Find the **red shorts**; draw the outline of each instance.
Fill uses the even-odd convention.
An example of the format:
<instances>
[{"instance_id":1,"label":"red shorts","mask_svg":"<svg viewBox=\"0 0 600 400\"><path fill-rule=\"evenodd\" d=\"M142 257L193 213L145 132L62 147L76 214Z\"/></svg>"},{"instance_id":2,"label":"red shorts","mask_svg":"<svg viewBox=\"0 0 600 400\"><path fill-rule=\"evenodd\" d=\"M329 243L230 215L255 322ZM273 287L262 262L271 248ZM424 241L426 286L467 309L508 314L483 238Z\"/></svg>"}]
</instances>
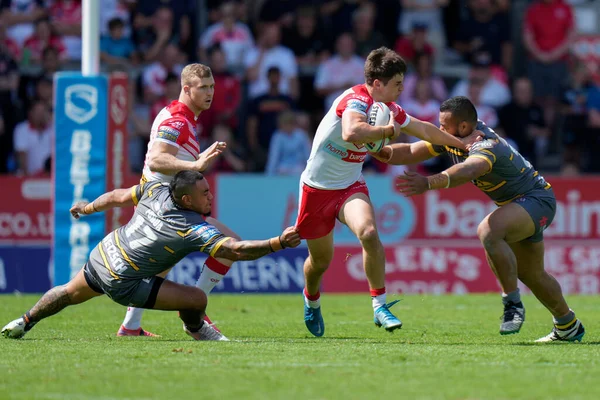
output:
<instances>
[{"instance_id":1,"label":"red shorts","mask_svg":"<svg viewBox=\"0 0 600 400\"><path fill-rule=\"evenodd\" d=\"M358 181L347 188L338 190L326 190L314 188L302 183L300 196L298 217L295 225L302 239L315 239L323 237L330 233L334 227L336 219L343 204L350 196L356 193L364 193L368 198L369 194L365 181Z\"/></svg>"}]
</instances>

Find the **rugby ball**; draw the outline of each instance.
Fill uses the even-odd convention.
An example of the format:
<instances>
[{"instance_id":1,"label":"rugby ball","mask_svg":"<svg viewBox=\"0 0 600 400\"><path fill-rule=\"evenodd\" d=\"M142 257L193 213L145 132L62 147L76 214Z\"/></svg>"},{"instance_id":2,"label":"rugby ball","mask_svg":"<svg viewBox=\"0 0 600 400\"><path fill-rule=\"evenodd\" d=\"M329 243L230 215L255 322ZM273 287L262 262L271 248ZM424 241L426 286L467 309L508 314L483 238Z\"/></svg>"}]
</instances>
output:
<instances>
[{"instance_id":1,"label":"rugby ball","mask_svg":"<svg viewBox=\"0 0 600 400\"><path fill-rule=\"evenodd\" d=\"M367 122L372 126L384 126L389 125L390 121L390 110L387 105L381 102L374 102L370 107L367 112ZM389 143L389 138L386 138L375 141L367 143L364 143L365 148L370 152L379 152L385 145Z\"/></svg>"}]
</instances>

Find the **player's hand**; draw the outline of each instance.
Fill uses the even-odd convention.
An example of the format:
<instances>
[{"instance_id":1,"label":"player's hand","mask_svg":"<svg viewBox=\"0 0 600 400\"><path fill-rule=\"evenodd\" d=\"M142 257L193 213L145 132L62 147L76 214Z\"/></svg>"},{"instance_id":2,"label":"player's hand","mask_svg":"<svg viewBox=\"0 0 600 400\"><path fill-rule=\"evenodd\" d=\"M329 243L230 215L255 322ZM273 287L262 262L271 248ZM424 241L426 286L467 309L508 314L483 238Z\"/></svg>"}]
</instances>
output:
<instances>
[{"instance_id":1,"label":"player's hand","mask_svg":"<svg viewBox=\"0 0 600 400\"><path fill-rule=\"evenodd\" d=\"M84 201L79 201L73 205L70 210L71 215L76 219L80 219L80 215L86 215L84 209L88 202Z\"/></svg>"},{"instance_id":2,"label":"player's hand","mask_svg":"<svg viewBox=\"0 0 600 400\"><path fill-rule=\"evenodd\" d=\"M279 238L282 245L285 248L291 247L292 248L297 247L301 243L301 239L298 232L294 226L285 229Z\"/></svg>"},{"instance_id":3,"label":"player's hand","mask_svg":"<svg viewBox=\"0 0 600 400\"><path fill-rule=\"evenodd\" d=\"M392 146L386 145L378 152L377 153L369 152L370 155L380 161L386 163L388 163L391 159L393 151L391 147Z\"/></svg>"},{"instance_id":4,"label":"player's hand","mask_svg":"<svg viewBox=\"0 0 600 400\"><path fill-rule=\"evenodd\" d=\"M207 169L217 156L221 154L225 150L227 146L225 142L219 142L215 142L203 152L199 156L198 160L196 160L196 169L201 172Z\"/></svg>"},{"instance_id":5,"label":"player's hand","mask_svg":"<svg viewBox=\"0 0 600 400\"><path fill-rule=\"evenodd\" d=\"M392 137L389 137L390 141L393 141L401 135L401 129L400 124L397 123L395 119L395 115L391 112L390 114L390 118L389 123L386 127L386 129L392 129L394 133Z\"/></svg>"},{"instance_id":6,"label":"player's hand","mask_svg":"<svg viewBox=\"0 0 600 400\"><path fill-rule=\"evenodd\" d=\"M485 135L482 131L476 130L469 135L465 137L461 138L459 138L461 142L465 145L467 151L469 151L473 145L474 144L478 142L482 141L485 136Z\"/></svg>"},{"instance_id":7,"label":"player's hand","mask_svg":"<svg viewBox=\"0 0 600 400\"><path fill-rule=\"evenodd\" d=\"M403 175L397 176L398 182L396 185L398 191L406 197L410 197L412 196L421 194L428 190L429 186L427 177L426 177L414 172L406 171Z\"/></svg>"}]
</instances>

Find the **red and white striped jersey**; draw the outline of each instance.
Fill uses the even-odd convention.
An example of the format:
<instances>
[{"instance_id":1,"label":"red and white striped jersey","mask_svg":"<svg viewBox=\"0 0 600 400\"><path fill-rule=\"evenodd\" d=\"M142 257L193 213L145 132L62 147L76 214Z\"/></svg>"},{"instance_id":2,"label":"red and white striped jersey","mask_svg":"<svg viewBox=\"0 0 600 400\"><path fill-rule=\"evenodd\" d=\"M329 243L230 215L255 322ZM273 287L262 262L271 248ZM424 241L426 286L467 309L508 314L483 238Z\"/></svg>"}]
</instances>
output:
<instances>
[{"instance_id":1,"label":"red and white striped jersey","mask_svg":"<svg viewBox=\"0 0 600 400\"><path fill-rule=\"evenodd\" d=\"M151 130L150 140L148 145L143 172L143 177L148 181L170 181L173 176L151 171L148 165L148 156L152 147L155 142L162 142L177 147L178 151L176 157L181 160L188 161L194 161L198 159L200 152L200 147L196 137L196 118L193 112L184 104L175 100L161 110L154 120Z\"/></svg>"},{"instance_id":2,"label":"red and white striped jersey","mask_svg":"<svg viewBox=\"0 0 600 400\"><path fill-rule=\"evenodd\" d=\"M352 185L362 177L362 166L367 155L367 149L361 144L357 144L344 141L342 137L342 116L344 112L356 112L366 116L367 111L374 101L364 84L353 87L347 90L338 97L322 120L317 130L314 138L311 153L306 168L302 174L301 181L309 186L320 189L333 190L344 189ZM404 127L410 122L410 118L401 107L393 102L385 103L390 109L397 123Z\"/></svg>"}]
</instances>

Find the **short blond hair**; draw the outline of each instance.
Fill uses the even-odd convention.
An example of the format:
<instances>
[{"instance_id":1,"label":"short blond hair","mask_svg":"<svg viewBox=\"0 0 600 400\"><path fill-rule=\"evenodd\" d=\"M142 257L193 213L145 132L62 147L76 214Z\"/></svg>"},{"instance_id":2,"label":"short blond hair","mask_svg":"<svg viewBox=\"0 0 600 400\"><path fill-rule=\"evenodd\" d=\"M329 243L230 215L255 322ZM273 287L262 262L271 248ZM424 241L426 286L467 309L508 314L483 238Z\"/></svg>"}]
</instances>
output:
<instances>
[{"instance_id":1,"label":"short blond hair","mask_svg":"<svg viewBox=\"0 0 600 400\"><path fill-rule=\"evenodd\" d=\"M192 82L193 78L202 78L211 77L212 73L211 68L203 64L197 63L193 63L185 66L181 73L181 86L190 85Z\"/></svg>"}]
</instances>

